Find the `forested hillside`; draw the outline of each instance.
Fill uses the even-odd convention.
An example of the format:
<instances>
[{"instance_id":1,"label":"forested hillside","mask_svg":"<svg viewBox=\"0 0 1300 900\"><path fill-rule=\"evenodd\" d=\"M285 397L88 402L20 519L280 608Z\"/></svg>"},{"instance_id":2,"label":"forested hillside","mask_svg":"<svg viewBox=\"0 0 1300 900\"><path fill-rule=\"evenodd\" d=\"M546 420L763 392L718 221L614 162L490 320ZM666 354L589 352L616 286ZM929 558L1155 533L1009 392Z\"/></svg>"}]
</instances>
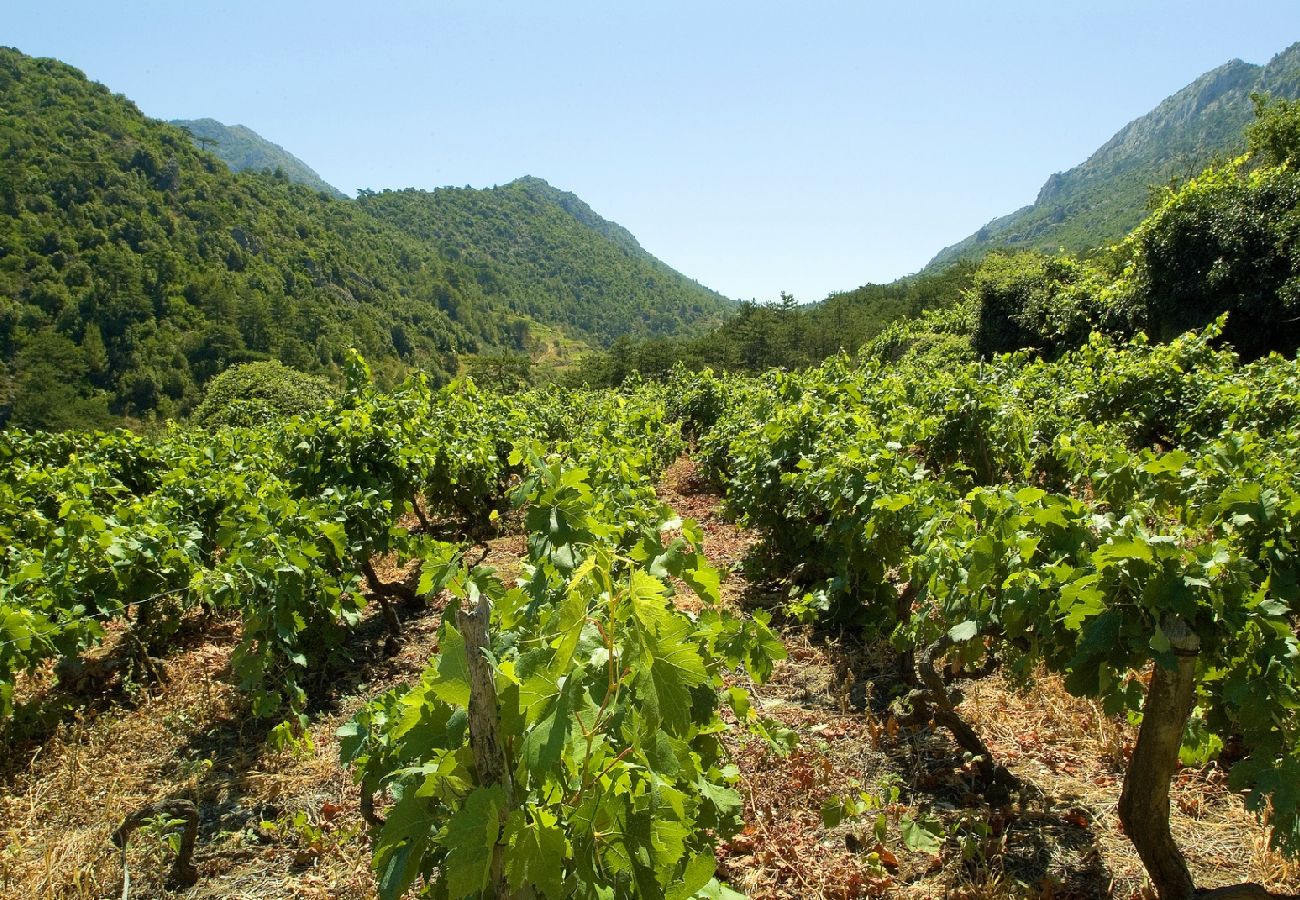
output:
<instances>
[{"instance_id":1,"label":"forested hillside","mask_svg":"<svg viewBox=\"0 0 1300 900\"><path fill-rule=\"evenodd\" d=\"M364 347L383 371L394 377L410 364L437 374L455 372L455 353L506 340L502 321L469 271L368 216L354 205L266 175L233 174L217 159L195 148L184 131L143 116L133 104L58 61L34 59L9 49L0 51L0 359L3 363L3 418L18 426L87 427L126 417L182 414L198 401L201 384L234 362L271 358L310 372L336 372L348 347Z\"/></svg>"},{"instance_id":2,"label":"forested hillside","mask_svg":"<svg viewBox=\"0 0 1300 900\"><path fill-rule=\"evenodd\" d=\"M1061 247L1078 254L1120 239L1146 217L1150 188L1192 176L1214 160L1243 151L1242 129L1253 118L1251 94L1256 92L1290 100L1300 96L1300 46L1297 42L1262 67L1235 60L1205 74L1158 105L1153 111L1129 123L1079 166L1048 178L1033 204L992 221L967 238L937 253L926 269L940 268L960 258L980 258L992 249L1038 249L1052 253Z\"/></svg>"},{"instance_id":3,"label":"forested hillside","mask_svg":"<svg viewBox=\"0 0 1300 900\"><path fill-rule=\"evenodd\" d=\"M606 352L588 355L567 374L576 383L610 386L620 384L632 373L650 377L662 376L678 365L697 370L760 372L770 368L796 369L815 364L839 352L853 353L896 323L913 321L925 312L957 304L971 285L976 266L965 261L941 271L903 278L888 284L868 284L851 291L836 293L818 303L799 306L794 297L783 292L779 301L766 303L745 302L718 327L703 335L662 337L640 340L622 337Z\"/></svg>"},{"instance_id":4,"label":"forested hillside","mask_svg":"<svg viewBox=\"0 0 1300 900\"><path fill-rule=\"evenodd\" d=\"M243 125L227 125L211 118L201 118L194 120L173 120L169 123L190 132L198 146L213 153L225 162L233 172L254 171L281 172L291 182L303 185L341 199L346 195L326 182L309 166L295 155Z\"/></svg>"},{"instance_id":5,"label":"forested hillside","mask_svg":"<svg viewBox=\"0 0 1300 900\"><path fill-rule=\"evenodd\" d=\"M645 251L626 229L602 218L574 194L556 189L540 178L526 177L492 189L444 188L430 192L415 190L361 192L360 205L376 217L434 245L448 257L472 269L485 291L506 298L511 308L535 319L558 324L602 343L625 334L649 336L670 334L718 319L733 305L725 298L678 273Z\"/></svg>"},{"instance_id":6,"label":"forested hillside","mask_svg":"<svg viewBox=\"0 0 1300 900\"><path fill-rule=\"evenodd\" d=\"M531 179L494 191L406 192L357 203L297 184L273 172L234 173L177 127L145 117L132 103L62 63L0 48L0 424L70 429L185 415L197 404L207 381L234 363L273 359L305 372L338 377L348 348L365 351L382 383L391 384L416 367L441 381L458 372L460 354L527 350L533 325L558 326L573 337L601 342L626 332L667 333L715 321L729 302L680 276L642 251L628 232L599 218L582 202ZM446 226L426 217L446 215Z\"/></svg>"}]
</instances>

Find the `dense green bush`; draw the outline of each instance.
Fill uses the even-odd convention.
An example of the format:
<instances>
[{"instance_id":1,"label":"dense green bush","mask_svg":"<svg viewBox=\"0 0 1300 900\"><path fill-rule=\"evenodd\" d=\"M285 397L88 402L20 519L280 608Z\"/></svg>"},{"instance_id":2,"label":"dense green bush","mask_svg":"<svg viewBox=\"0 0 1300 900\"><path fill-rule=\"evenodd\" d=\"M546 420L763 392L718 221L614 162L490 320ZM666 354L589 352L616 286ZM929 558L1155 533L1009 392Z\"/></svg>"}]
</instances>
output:
<instances>
[{"instance_id":1,"label":"dense green bush","mask_svg":"<svg viewBox=\"0 0 1300 900\"><path fill-rule=\"evenodd\" d=\"M1052 357L1082 344L1093 330L1128 336L1134 329L1133 315L1108 287L1109 276L1097 266L1065 256L1051 256L1034 251L1012 255L994 254L987 258L975 274L971 291L978 308L972 343L976 351L984 356L1031 347Z\"/></svg>"},{"instance_id":2,"label":"dense green bush","mask_svg":"<svg viewBox=\"0 0 1300 900\"><path fill-rule=\"evenodd\" d=\"M911 360L941 368L948 364L966 362L974 359L970 336L974 326L976 309L971 301L963 301L947 308L927 311L919 317L894 323L885 329L862 348L861 354L863 358L886 363L895 363Z\"/></svg>"},{"instance_id":3,"label":"dense green bush","mask_svg":"<svg viewBox=\"0 0 1300 900\"><path fill-rule=\"evenodd\" d=\"M1131 290L1152 338L1165 341L1189 329L1202 328L1226 311L1229 317L1223 336L1244 358L1253 359L1272 351L1291 353L1300 345L1300 174L1285 166L1249 170L1240 161L1209 170L1168 195L1157 211L1128 238L1133 252Z\"/></svg>"},{"instance_id":4,"label":"dense green bush","mask_svg":"<svg viewBox=\"0 0 1300 900\"><path fill-rule=\"evenodd\" d=\"M202 402L195 411L193 418L196 423L211 426L229 425L244 426L260 425L295 414L309 414L323 409L337 394L336 388L323 378L309 375L287 367L275 360L235 365L215 378L209 385Z\"/></svg>"},{"instance_id":5,"label":"dense green bush","mask_svg":"<svg viewBox=\"0 0 1300 900\"><path fill-rule=\"evenodd\" d=\"M1264 165L1279 166L1296 159L1300 154L1300 100L1271 99L1266 96L1256 94L1251 96L1255 106L1256 121L1247 128L1248 146L1252 155Z\"/></svg>"}]
</instances>

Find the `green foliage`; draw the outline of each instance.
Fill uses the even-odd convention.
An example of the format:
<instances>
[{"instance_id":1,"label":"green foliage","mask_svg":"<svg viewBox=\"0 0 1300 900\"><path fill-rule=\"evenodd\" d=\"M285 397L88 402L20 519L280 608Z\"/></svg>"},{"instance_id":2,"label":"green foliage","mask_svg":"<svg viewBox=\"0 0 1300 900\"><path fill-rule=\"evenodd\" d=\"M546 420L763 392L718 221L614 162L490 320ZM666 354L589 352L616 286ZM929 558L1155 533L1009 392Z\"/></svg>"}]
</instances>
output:
<instances>
[{"instance_id":1,"label":"green foliage","mask_svg":"<svg viewBox=\"0 0 1300 900\"><path fill-rule=\"evenodd\" d=\"M48 427L58 429L89 429L107 427L112 421L106 393L95 389L89 382L93 362L102 362L102 340L98 344L98 354L93 348L88 352L52 329L42 329L28 335L13 359L13 377L7 404L0 407L0 418L20 427Z\"/></svg>"},{"instance_id":2,"label":"green foliage","mask_svg":"<svg viewBox=\"0 0 1300 900\"><path fill-rule=\"evenodd\" d=\"M882 334L928 311L948 308L958 302L970 283L975 267L963 262L940 273L903 279L887 285L867 285L850 292L834 294L821 303L800 307L791 295L783 293L779 302L767 304L747 302L713 332L696 338L667 338L638 341L620 340L606 353L590 357L571 374L575 382L612 387L634 376L661 378L676 369L759 372L770 368L797 369L812 365L839 352L853 352Z\"/></svg>"},{"instance_id":3,"label":"green foliage","mask_svg":"<svg viewBox=\"0 0 1300 900\"><path fill-rule=\"evenodd\" d=\"M377 836L374 859L381 897L398 898L420 877L434 896L468 897L485 888L494 847L502 848L510 889L546 897L692 897L714 878L713 842L736 831L742 798L731 787L739 775L723 754L719 708L725 672L743 665L761 679L784 653L761 619L742 623L719 609L718 577L699 552L700 529L655 502L638 467L600 476L536 457L516 500L526 502L531 535L528 577L509 590L484 569L460 574L451 589L463 602L492 604L491 661L500 740L506 749L509 785L484 783L474 766L466 724L471 690L464 639L445 615L439 653L416 686L381 695L342 730L342 752L367 793L386 789L396 800ZM672 578L690 586L707 608L691 618L671 603ZM725 692L743 722L763 731L740 690Z\"/></svg>"},{"instance_id":4,"label":"green foliage","mask_svg":"<svg viewBox=\"0 0 1300 900\"><path fill-rule=\"evenodd\" d=\"M494 191L405 192L352 202L261 172L234 174L177 128L145 117L130 103L63 64L0 48L0 305L0 422L47 428L92 427L101 423L185 417L197 405L208 381L234 364L275 360L303 372L337 378L351 346L367 354L382 385L392 388L417 368L441 384L458 372L458 354L530 351L530 323L552 323L577 336L604 341L626 332L666 334L714 322L730 304L648 256L624 230L599 218L577 199L530 179Z\"/></svg>"},{"instance_id":5,"label":"green foliage","mask_svg":"<svg viewBox=\"0 0 1300 900\"><path fill-rule=\"evenodd\" d=\"M605 345L621 335L665 335L700 329L719 317L733 305L721 296L684 277L647 253L626 230L599 217L575 195L557 190L541 179L529 177L487 190L445 188L430 192L415 190L362 192L359 205L374 217L428 243L472 272L473 280L491 295L506 297L515 311L532 319L559 325L571 333Z\"/></svg>"},{"instance_id":6,"label":"green foliage","mask_svg":"<svg viewBox=\"0 0 1300 900\"><path fill-rule=\"evenodd\" d=\"M203 399L191 418L197 424L211 426L231 425L246 426L260 425L293 415L310 415L321 410L336 397L337 389L322 378L303 374L274 360L233 366L212 380L205 391Z\"/></svg>"},{"instance_id":7,"label":"green foliage","mask_svg":"<svg viewBox=\"0 0 1300 900\"><path fill-rule=\"evenodd\" d=\"M1272 352L1293 353L1300 344L1300 229L1300 176L1290 161L1300 104L1257 100L1259 119L1249 132L1260 165L1248 166L1246 157L1207 170L1182 185L1155 194L1153 211L1123 242L1106 255L1087 260L1029 252L989 255L974 273L968 297L976 317L969 331L971 349L983 356L1026 349L1052 356L1082 347L1093 331L1124 339L1140 332L1157 341L1169 341L1189 330L1205 328L1227 313L1226 323L1216 333L1247 360ZM868 351L879 359L900 359L915 347L928 354L933 346L941 358L960 358L963 329L959 318L933 314L885 332Z\"/></svg>"},{"instance_id":8,"label":"green foliage","mask_svg":"<svg viewBox=\"0 0 1300 900\"><path fill-rule=\"evenodd\" d=\"M1270 99L1266 95L1254 94L1251 98L1255 106L1256 119L1246 130L1248 149L1265 166L1280 166L1300 159L1300 100Z\"/></svg>"},{"instance_id":9,"label":"green foliage","mask_svg":"<svg viewBox=\"0 0 1300 900\"><path fill-rule=\"evenodd\" d=\"M596 479L651 478L682 451L678 426L668 423L658 390L648 387L633 397L557 392L500 397L461 381L437 392L420 376L389 395L373 385L366 362L353 353L346 363L351 389L335 402L252 427L170 430L148 439L120 432L58 435L0 432L0 536L7 550L0 560L0 723L12 716L14 678L50 659L73 658L103 637L105 622L130 616L133 633L144 644L162 645L188 611L201 606L238 615L243 623L233 666L257 716L293 715L305 704L305 675L342 654L365 601L358 583L376 555L422 560L422 591L437 589L455 562L456 548L397 525L417 505L472 529L484 527L505 502L508 486L528 470L527 456L512 460L515 443L543 442L584 461ZM285 376L271 366L240 374Z\"/></svg>"},{"instance_id":10,"label":"green foliage","mask_svg":"<svg viewBox=\"0 0 1300 900\"><path fill-rule=\"evenodd\" d=\"M1186 330L1205 327L1226 311L1229 317L1222 336L1246 358L1255 358L1273 350L1291 354L1300 344L1300 187L1300 173L1287 166L1246 169L1240 162L1208 170L1167 195L1162 204L1125 242L1132 255L1127 287L1151 337L1165 341Z\"/></svg>"},{"instance_id":11,"label":"green foliage","mask_svg":"<svg viewBox=\"0 0 1300 900\"><path fill-rule=\"evenodd\" d=\"M977 320L971 340L974 351L985 356L1029 347L1052 356L1082 345L1094 330L1124 336L1134 332L1133 314L1107 290L1110 279L1105 272L1091 264L1062 256L1048 256L1032 251L1014 255L992 254L983 261L973 277L971 296L976 304Z\"/></svg>"},{"instance_id":12,"label":"green foliage","mask_svg":"<svg viewBox=\"0 0 1300 900\"><path fill-rule=\"evenodd\" d=\"M941 369L949 364L970 362L975 355L971 339L975 327L976 313L974 304L967 299L948 307L937 310L928 310L915 319L898 321L887 328L861 348L861 357L882 362L897 362L908 360Z\"/></svg>"},{"instance_id":13,"label":"green foliage","mask_svg":"<svg viewBox=\"0 0 1300 900\"><path fill-rule=\"evenodd\" d=\"M706 379L702 388L722 404L699 439L703 459L743 521L760 530L775 567L790 573L793 613L855 626L911 655L936 647L950 672L1001 661L1015 679L1030 680L1038 663L1063 675L1071 693L1099 699L1111 714L1138 712L1145 694L1134 674L1147 665L1172 666L1175 658L1163 628L1172 616L1187 624L1199 639L1197 706L1182 748L1187 759L1202 759L1235 741L1244 758L1232 765L1231 782L1271 824L1277 845L1300 851L1300 798L1291 787L1300 767L1300 643L1300 597L1296 550L1300 529L1298 363L1275 355L1244 366L1234 353L1217 349L1223 321L1160 346L1140 336L1123 345L1097 335L1055 360L1018 354L939 367L907 355L887 366L870 353L856 366L839 359L799 374L771 373L760 379Z\"/></svg>"},{"instance_id":14,"label":"green foliage","mask_svg":"<svg viewBox=\"0 0 1300 900\"><path fill-rule=\"evenodd\" d=\"M808 307L807 327L813 359L823 359L839 351L853 353L895 324L909 322L928 312L944 310L959 302L969 289L976 269L973 263L960 261L940 272L924 273L883 285L868 284L851 291L831 294L824 302Z\"/></svg>"},{"instance_id":15,"label":"green foliage","mask_svg":"<svg viewBox=\"0 0 1300 900\"><path fill-rule=\"evenodd\" d=\"M0 166L0 294L8 305L0 311L0 351L17 387L13 417L27 426L68 427L64 403L42 410L23 397L25 383L47 381L29 360L46 334L72 341L81 363L67 367L63 380L78 399L101 398L115 417L180 416L194 407L206 382L234 363L275 359L312 373L333 374L353 344L377 359L391 384L412 364L445 375L455 369L454 354L503 337L483 316L490 305L468 271L365 215L355 204L328 199L309 189L260 175L234 175L177 129L142 116L132 104L56 61L32 59L9 49L0 50L0 97L7 114L0 122L0 146L7 148ZM403 353L393 341L400 331Z\"/></svg>"},{"instance_id":16,"label":"green foliage","mask_svg":"<svg viewBox=\"0 0 1300 900\"><path fill-rule=\"evenodd\" d=\"M491 390L509 392L523 390L532 384L532 362L527 354L509 351L480 354L470 361L468 374L479 384Z\"/></svg>"}]
</instances>

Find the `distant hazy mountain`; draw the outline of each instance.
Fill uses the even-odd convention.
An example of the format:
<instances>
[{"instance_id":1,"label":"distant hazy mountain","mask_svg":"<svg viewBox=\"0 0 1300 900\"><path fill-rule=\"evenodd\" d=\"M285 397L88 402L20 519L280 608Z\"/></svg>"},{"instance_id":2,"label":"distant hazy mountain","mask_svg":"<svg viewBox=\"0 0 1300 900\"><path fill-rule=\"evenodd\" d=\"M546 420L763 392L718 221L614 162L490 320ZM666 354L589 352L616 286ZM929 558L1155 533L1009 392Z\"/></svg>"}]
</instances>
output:
<instances>
[{"instance_id":1,"label":"distant hazy mountain","mask_svg":"<svg viewBox=\"0 0 1300 900\"><path fill-rule=\"evenodd\" d=\"M1253 117L1252 92L1293 99L1300 96L1300 43L1296 43L1262 66L1234 60L1203 75L1124 128L1076 168L1050 176L1033 204L993 220L968 238L939 252L926 268L942 267L959 258L975 258L997 248L1031 248L1080 252L1120 239L1146 216L1148 189L1198 172L1218 156L1232 155L1245 148L1241 131Z\"/></svg>"},{"instance_id":2,"label":"distant hazy mountain","mask_svg":"<svg viewBox=\"0 0 1300 900\"><path fill-rule=\"evenodd\" d=\"M235 172L281 170L291 182L302 184L341 199L345 194L326 182L304 162L280 146L270 141L243 125L226 125L209 117L193 120L171 120L172 124L188 130L198 146L213 153L221 159Z\"/></svg>"}]
</instances>

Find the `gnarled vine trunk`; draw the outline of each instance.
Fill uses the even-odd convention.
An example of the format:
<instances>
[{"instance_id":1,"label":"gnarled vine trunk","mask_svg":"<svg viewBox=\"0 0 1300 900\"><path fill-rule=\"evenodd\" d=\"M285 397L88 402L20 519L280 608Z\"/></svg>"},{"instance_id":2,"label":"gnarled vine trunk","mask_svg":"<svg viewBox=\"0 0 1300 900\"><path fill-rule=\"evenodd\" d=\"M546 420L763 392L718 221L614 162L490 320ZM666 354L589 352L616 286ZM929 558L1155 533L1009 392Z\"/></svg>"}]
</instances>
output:
<instances>
[{"instance_id":1,"label":"gnarled vine trunk","mask_svg":"<svg viewBox=\"0 0 1300 900\"><path fill-rule=\"evenodd\" d=\"M1161 900L1189 900L1195 895L1195 886L1183 856L1170 832L1169 788L1178 765L1182 740L1194 700L1199 639L1180 618L1170 618L1162 626L1177 657L1177 665L1172 671L1156 664L1143 707L1143 718L1136 744L1125 775L1118 811L1126 833L1134 845Z\"/></svg>"},{"instance_id":2,"label":"gnarled vine trunk","mask_svg":"<svg viewBox=\"0 0 1300 900\"><path fill-rule=\"evenodd\" d=\"M949 730L960 747L975 759L982 791L990 803L1005 803L1019 783L1012 773L994 760L992 753L976 731L960 716L955 707L960 701L960 694L949 689L938 665L956 642L946 633L913 658L915 677L921 686L907 694L906 703L912 710L911 715L901 718L900 723L916 725L932 723ZM972 673L976 678L994 669L996 661L991 659L985 671Z\"/></svg>"},{"instance_id":3,"label":"gnarled vine trunk","mask_svg":"<svg viewBox=\"0 0 1300 900\"><path fill-rule=\"evenodd\" d=\"M502 826L513 804L513 783L498 729L498 712L492 668L485 654L491 649L488 634L490 603L486 596L480 595L474 608L467 610L462 607L457 613L457 623L465 642L470 684L469 721L470 742L480 785L500 784L504 790L506 802L502 809ZM494 846L490 865L488 889L499 900L511 897L504 871L503 847L499 841Z\"/></svg>"},{"instance_id":4,"label":"gnarled vine trunk","mask_svg":"<svg viewBox=\"0 0 1300 900\"><path fill-rule=\"evenodd\" d=\"M1183 856L1170 831L1169 787L1178 767L1181 744L1194 703L1199 639L1180 617L1170 617L1161 625L1178 660L1173 670L1156 664L1143 707L1143 720L1126 773L1117 812L1127 835L1134 845L1161 900L1257 900L1295 896L1274 894L1253 883L1198 891Z\"/></svg>"}]
</instances>

